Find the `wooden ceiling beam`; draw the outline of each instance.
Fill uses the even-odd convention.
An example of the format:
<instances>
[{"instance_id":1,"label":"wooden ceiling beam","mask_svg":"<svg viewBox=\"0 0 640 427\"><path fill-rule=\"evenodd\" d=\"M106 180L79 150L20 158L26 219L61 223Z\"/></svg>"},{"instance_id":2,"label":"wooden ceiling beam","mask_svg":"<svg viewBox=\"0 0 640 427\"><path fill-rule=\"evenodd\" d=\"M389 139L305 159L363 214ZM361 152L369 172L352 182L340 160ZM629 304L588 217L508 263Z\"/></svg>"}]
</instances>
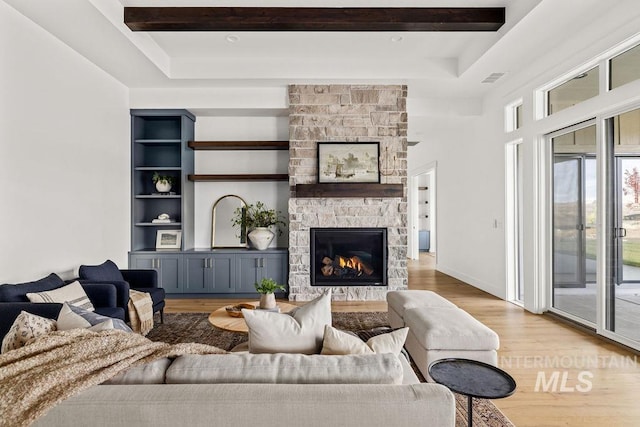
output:
<instances>
[{"instance_id":1,"label":"wooden ceiling beam","mask_svg":"<svg viewBox=\"0 0 640 427\"><path fill-rule=\"evenodd\" d=\"M328 31L362 32L443 31L497 31L505 22L505 7L469 8L345 8L303 7L299 8L285 7L124 7L124 22L132 31L307 31L311 32Z\"/></svg>"}]
</instances>

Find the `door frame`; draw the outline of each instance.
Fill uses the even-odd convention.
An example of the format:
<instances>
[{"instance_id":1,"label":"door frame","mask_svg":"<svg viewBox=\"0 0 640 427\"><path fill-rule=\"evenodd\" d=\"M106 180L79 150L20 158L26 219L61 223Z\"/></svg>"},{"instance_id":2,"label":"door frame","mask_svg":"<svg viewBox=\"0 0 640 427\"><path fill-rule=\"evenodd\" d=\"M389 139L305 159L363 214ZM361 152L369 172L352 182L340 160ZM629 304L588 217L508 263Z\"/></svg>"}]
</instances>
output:
<instances>
[{"instance_id":1,"label":"door frame","mask_svg":"<svg viewBox=\"0 0 640 427\"><path fill-rule=\"evenodd\" d=\"M434 161L418 167L409 172L408 207L409 207L408 224L408 257L416 261L419 257L419 242L418 217L419 209L418 176L425 174L430 174L430 206L429 210L430 214L430 252L435 252L436 264L437 265L437 186L437 162Z\"/></svg>"}]
</instances>

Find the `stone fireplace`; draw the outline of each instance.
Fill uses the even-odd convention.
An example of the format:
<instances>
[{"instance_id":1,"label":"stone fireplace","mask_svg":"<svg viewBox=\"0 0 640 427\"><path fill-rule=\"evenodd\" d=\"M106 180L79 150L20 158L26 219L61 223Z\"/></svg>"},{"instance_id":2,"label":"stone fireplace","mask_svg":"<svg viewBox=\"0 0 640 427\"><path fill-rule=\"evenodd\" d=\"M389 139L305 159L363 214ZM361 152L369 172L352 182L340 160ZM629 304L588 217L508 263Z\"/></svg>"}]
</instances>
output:
<instances>
[{"instance_id":1,"label":"stone fireplace","mask_svg":"<svg viewBox=\"0 0 640 427\"><path fill-rule=\"evenodd\" d=\"M387 290L406 289L408 283L407 260L407 141L406 86L398 85L290 85L289 90L289 115L290 143L289 178L290 188L289 211L289 299L296 301L308 301L321 294L326 287L332 287L334 300L385 300ZM340 142L379 142L381 157L381 186L374 183L379 192L359 194L360 184L332 184L334 192L323 191L321 195L298 194L296 186L317 183L318 172L317 145L319 141ZM355 250L355 255L335 254L347 258L357 257L366 264L375 256L386 258L381 267L376 267L376 276L369 281L349 267L340 267L340 261L318 259L312 260L311 229L343 230L347 233L365 229L384 230L385 252L365 253L360 249ZM329 275L312 279L312 274L324 266L327 273L332 268L342 269L337 277L333 272ZM399 194L387 195L383 190L393 185L400 188ZM340 251L352 236L336 243L334 249ZM368 270L374 267L367 265Z\"/></svg>"}]
</instances>

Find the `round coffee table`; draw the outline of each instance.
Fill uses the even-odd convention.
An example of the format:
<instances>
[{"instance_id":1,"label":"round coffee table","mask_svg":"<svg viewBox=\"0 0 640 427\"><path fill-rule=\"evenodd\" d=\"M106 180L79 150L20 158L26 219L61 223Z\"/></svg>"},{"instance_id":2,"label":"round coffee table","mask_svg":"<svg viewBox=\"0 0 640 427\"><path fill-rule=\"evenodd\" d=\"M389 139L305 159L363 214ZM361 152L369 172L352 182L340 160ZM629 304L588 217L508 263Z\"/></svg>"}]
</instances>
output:
<instances>
[{"instance_id":1,"label":"round coffee table","mask_svg":"<svg viewBox=\"0 0 640 427\"><path fill-rule=\"evenodd\" d=\"M450 358L434 361L429 365L428 372L434 381L447 387L454 392L468 396L468 426L472 427L472 406L473 398L495 399L508 397L516 391L516 382L508 373L494 366L479 361L464 359Z\"/></svg>"},{"instance_id":2,"label":"round coffee table","mask_svg":"<svg viewBox=\"0 0 640 427\"><path fill-rule=\"evenodd\" d=\"M211 313L208 319L211 324L216 327L223 330L235 332L247 333L248 329L245 321L243 317L233 317L227 314L226 307L227 306L220 308ZM286 313L298 307L297 305L281 302L276 302L279 308L281 313ZM248 303L258 307L260 301L253 301Z\"/></svg>"}]
</instances>

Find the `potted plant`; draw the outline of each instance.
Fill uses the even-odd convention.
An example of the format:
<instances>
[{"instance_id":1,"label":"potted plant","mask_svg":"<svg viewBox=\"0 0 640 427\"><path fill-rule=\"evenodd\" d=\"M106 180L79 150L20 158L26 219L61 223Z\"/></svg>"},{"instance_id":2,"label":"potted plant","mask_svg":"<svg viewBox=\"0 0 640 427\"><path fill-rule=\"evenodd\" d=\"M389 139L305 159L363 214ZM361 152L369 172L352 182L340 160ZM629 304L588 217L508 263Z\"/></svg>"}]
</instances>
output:
<instances>
[{"instance_id":1,"label":"potted plant","mask_svg":"<svg viewBox=\"0 0 640 427\"><path fill-rule=\"evenodd\" d=\"M275 236L270 228L275 226L279 234L282 234L281 226L287 226L278 210L265 208L265 204L259 201L254 204L248 204L247 206L235 209L235 216L232 221L234 226L239 226L243 229L250 230L248 234L249 239L255 248L259 250L266 250Z\"/></svg>"},{"instance_id":2,"label":"potted plant","mask_svg":"<svg viewBox=\"0 0 640 427\"><path fill-rule=\"evenodd\" d=\"M158 192L169 192L171 189L175 179L171 176L166 175L162 175L155 171L152 177L152 180L155 185Z\"/></svg>"},{"instance_id":3,"label":"potted plant","mask_svg":"<svg viewBox=\"0 0 640 427\"><path fill-rule=\"evenodd\" d=\"M256 290L261 294L260 298L259 307L261 309L273 309L277 307L274 292L279 291L285 291L286 289L284 285L279 284L271 278L263 278L260 282L256 282L255 285Z\"/></svg>"}]
</instances>

